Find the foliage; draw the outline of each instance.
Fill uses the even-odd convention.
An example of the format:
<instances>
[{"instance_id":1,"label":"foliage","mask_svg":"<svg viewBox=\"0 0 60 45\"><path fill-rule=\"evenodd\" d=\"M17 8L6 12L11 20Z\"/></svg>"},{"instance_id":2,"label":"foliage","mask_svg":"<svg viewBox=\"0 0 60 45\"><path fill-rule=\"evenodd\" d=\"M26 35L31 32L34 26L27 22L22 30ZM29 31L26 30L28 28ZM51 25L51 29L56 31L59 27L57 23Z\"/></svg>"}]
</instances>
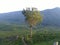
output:
<instances>
[{"instance_id":1,"label":"foliage","mask_svg":"<svg viewBox=\"0 0 60 45\"><path fill-rule=\"evenodd\" d=\"M42 21L42 18L39 11L35 8L32 8L30 11L30 8L27 8L25 11L25 9L21 12L24 14L25 18L25 19L28 23L30 27L30 37L32 37L32 27L36 25L37 23Z\"/></svg>"},{"instance_id":2,"label":"foliage","mask_svg":"<svg viewBox=\"0 0 60 45\"><path fill-rule=\"evenodd\" d=\"M48 45L48 44L50 45L53 44L54 41L60 40L60 31L59 30L60 28L57 28L57 27L52 27L52 26L51 27L50 26L46 26L46 27L40 27L41 26L37 27L37 29L36 28L33 29L33 32L32 32L33 34L32 34L32 44L30 38L29 34L30 34L29 31L25 25L0 25L0 43L1 45L23 45L23 43L21 39L22 39L23 34L25 36L25 40L26 40L27 44L31 44L31 45ZM18 35L20 37L16 40L16 35ZM1 28L7 28L5 30ZM10 28L12 28L10 29ZM58 29L56 30L56 29ZM10 30L9 29L10 29ZM12 30L11 30L12 29Z\"/></svg>"},{"instance_id":3,"label":"foliage","mask_svg":"<svg viewBox=\"0 0 60 45\"><path fill-rule=\"evenodd\" d=\"M34 10L36 9L34 8L33 7L31 11L30 8L25 9L27 10L23 10L23 12L22 12L26 18L26 20L30 26L33 26L37 24L37 23L42 21L42 16L41 16L39 11L38 10Z\"/></svg>"}]
</instances>

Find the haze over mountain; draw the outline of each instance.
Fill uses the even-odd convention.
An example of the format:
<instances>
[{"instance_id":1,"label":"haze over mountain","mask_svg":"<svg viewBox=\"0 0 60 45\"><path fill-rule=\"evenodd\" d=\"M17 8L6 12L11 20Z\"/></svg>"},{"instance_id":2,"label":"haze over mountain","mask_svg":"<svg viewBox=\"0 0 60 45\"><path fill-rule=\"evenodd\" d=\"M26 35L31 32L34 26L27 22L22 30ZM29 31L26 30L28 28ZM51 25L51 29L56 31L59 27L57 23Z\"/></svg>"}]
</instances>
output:
<instances>
[{"instance_id":1,"label":"haze over mountain","mask_svg":"<svg viewBox=\"0 0 60 45\"><path fill-rule=\"evenodd\" d=\"M15 12L3 13L0 14L0 22L11 24L12 23L24 23L24 17L21 11L15 11Z\"/></svg>"},{"instance_id":2,"label":"haze over mountain","mask_svg":"<svg viewBox=\"0 0 60 45\"><path fill-rule=\"evenodd\" d=\"M53 25L60 26L60 8L56 7L58 8L49 9L41 11L39 12L41 13L43 17L43 21L42 24L45 25ZM24 21L24 17L22 13L22 11L16 11L12 12L6 13L1 13L0 16L0 23L13 24L14 23L18 24L22 24L26 21Z\"/></svg>"},{"instance_id":3,"label":"haze over mountain","mask_svg":"<svg viewBox=\"0 0 60 45\"><path fill-rule=\"evenodd\" d=\"M60 8L56 7L57 8L49 9L42 11L44 20L43 19L43 24L46 25L53 25L60 26Z\"/></svg>"}]
</instances>

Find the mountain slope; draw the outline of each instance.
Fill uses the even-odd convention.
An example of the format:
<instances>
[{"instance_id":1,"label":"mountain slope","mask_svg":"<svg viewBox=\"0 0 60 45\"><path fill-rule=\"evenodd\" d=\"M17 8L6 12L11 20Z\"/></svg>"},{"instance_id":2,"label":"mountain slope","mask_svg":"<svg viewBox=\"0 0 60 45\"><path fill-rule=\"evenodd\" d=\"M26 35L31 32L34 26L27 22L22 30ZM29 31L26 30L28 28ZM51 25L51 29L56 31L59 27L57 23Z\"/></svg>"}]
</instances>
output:
<instances>
[{"instance_id":1,"label":"mountain slope","mask_svg":"<svg viewBox=\"0 0 60 45\"><path fill-rule=\"evenodd\" d=\"M0 14L0 22L11 23L24 23L24 17L22 13L20 12L22 11L17 11L13 12L5 13Z\"/></svg>"},{"instance_id":2,"label":"mountain slope","mask_svg":"<svg viewBox=\"0 0 60 45\"><path fill-rule=\"evenodd\" d=\"M42 11L44 20L43 19L43 24L46 25L53 25L60 26L60 8L56 8L52 9L49 9Z\"/></svg>"},{"instance_id":3,"label":"mountain slope","mask_svg":"<svg viewBox=\"0 0 60 45\"><path fill-rule=\"evenodd\" d=\"M53 9L49 9L42 11L41 10L42 17L43 15L43 20L42 25L53 25L60 26L60 8L55 8ZM4 13L0 14L0 22L6 23L9 24L15 24L13 23L18 24L22 24L26 21L24 21L24 17L22 13L22 11L16 11L14 12Z\"/></svg>"}]
</instances>

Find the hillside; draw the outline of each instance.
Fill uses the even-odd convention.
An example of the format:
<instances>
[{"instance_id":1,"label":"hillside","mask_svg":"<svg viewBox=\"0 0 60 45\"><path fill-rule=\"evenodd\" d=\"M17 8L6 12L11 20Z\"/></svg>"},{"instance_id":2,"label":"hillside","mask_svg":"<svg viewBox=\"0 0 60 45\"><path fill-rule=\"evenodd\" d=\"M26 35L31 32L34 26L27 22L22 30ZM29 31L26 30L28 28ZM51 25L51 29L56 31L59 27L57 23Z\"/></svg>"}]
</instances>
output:
<instances>
[{"instance_id":1,"label":"hillside","mask_svg":"<svg viewBox=\"0 0 60 45\"><path fill-rule=\"evenodd\" d=\"M42 11L43 17L44 18L43 23L45 25L51 25L60 26L60 8L56 7L58 8L50 9L49 9Z\"/></svg>"},{"instance_id":2,"label":"hillside","mask_svg":"<svg viewBox=\"0 0 60 45\"><path fill-rule=\"evenodd\" d=\"M56 8L52 9L49 9L41 11L40 12L43 17L43 21L41 27L39 24L38 26L33 28L32 33L32 40L31 40L29 27L26 25L24 25L25 23L24 17L25 18L22 13L22 11L17 11L6 13L1 13L0 16L0 45L24 45L24 42L22 41L25 41L27 45L49 45L47 44L52 45L54 45L52 44L56 41L60 41L60 8ZM18 25L17 26L17 24L18 24ZM43 26L44 26L44 27L43 28ZM24 38L24 39L23 40L23 38ZM59 43L60 45L60 42Z\"/></svg>"},{"instance_id":3,"label":"hillside","mask_svg":"<svg viewBox=\"0 0 60 45\"><path fill-rule=\"evenodd\" d=\"M43 18L42 26L43 25L51 25L60 26L60 8L53 8L55 9L50 9L44 10L40 12L42 14ZM3 13L0 14L0 21L1 23L12 24L22 24L26 21L24 21L24 17L22 13L22 11L14 11L16 12Z\"/></svg>"},{"instance_id":4,"label":"hillside","mask_svg":"<svg viewBox=\"0 0 60 45\"><path fill-rule=\"evenodd\" d=\"M15 23L16 24L20 24L24 23L24 17L21 12L22 11L15 11L15 12L3 13L0 14L0 21L1 23L10 24Z\"/></svg>"}]
</instances>

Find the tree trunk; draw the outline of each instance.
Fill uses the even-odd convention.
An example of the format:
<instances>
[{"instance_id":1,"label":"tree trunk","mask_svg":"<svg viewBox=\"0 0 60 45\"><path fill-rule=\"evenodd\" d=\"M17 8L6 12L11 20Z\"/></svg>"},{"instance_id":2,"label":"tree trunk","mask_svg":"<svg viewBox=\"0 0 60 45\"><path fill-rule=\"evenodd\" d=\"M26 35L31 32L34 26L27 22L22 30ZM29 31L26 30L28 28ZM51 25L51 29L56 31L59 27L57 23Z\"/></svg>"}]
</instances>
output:
<instances>
[{"instance_id":1,"label":"tree trunk","mask_svg":"<svg viewBox=\"0 0 60 45\"><path fill-rule=\"evenodd\" d=\"M27 44L25 40L25 37L22 37L22 43L23 41L24 45L28 45Z\"/></svg>"},{"instance_id":2,"label":"tree trunk","mask_svg":"<svg viewBox=\"0 0 60 45\"><path fill-rule=\"evenodd\" d=\"M32 38L32 27L30 27L30 38Z\"/></svg>"}]
</instances>

